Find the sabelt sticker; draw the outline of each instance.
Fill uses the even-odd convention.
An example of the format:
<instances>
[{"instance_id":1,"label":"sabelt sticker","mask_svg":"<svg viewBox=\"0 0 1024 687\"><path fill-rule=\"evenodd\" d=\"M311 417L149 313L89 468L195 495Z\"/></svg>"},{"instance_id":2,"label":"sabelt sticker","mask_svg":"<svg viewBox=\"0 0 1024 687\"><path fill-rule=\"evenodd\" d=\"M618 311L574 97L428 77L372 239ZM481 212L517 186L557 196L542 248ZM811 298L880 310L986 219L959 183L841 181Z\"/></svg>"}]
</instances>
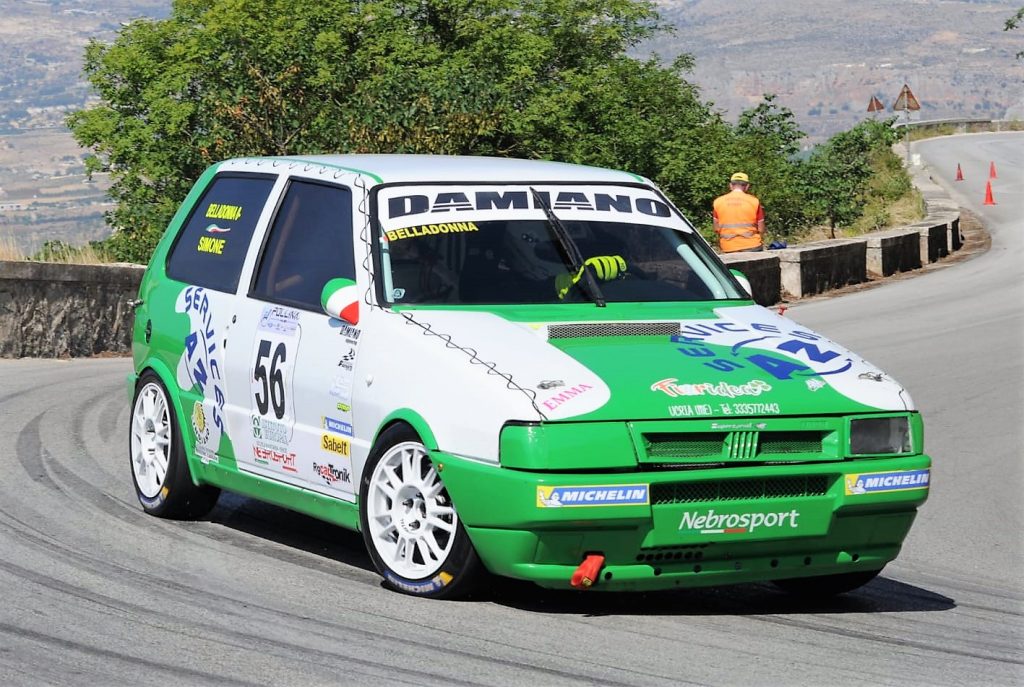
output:
<instances>
[{"instance_id":1,"label":"sabelt sticker","mask_svg":"<svg viewBox=\"0 0 1024 687\"><path fill-rule=\"evenodd\" d=\"M627 485L578 486L537 486L537 508L582 507L640 505L649 505L649 484L631 484Z\"/></svg>"},{"instance_id":2,"label":"sabelt sticker","mask_svg":"<svg viewBox=\"0 0 1024 687\"><path fill-rule=\"evenodd\" d=\"M930 483L930 470L926 469L919 470L845 474L845 494L849 496L877 493L919 490L928 490Z\"/></svg>"}]
</instances>

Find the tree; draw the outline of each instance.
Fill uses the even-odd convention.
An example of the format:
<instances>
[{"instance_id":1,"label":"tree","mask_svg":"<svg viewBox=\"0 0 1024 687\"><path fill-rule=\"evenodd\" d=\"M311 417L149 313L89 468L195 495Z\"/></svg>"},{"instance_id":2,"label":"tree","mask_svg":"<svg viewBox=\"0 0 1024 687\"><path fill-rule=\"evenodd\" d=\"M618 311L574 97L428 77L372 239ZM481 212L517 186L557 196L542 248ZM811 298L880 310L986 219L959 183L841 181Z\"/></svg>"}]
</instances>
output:
<instances>
[{"instance_id":1,"label":"tree","mask_svg":"<svg viewBox=\"0 0 1024 687\"><path fill-rule=\"evenodd\" d=\"M115 208L107 218L116 229L111 246L120 259L144 261L193 181L210 162L234 156L323 152L396 152L488 154L557 159L625 168L657 179L664 169L667 152L698 145L704 133L719 136L721 123L682 76L691 64L685 58L669 68L628 57L625 51L660 27L650 1L618 0L378 0L308 3L297 0L174 0L169 18L136 21L124 27L111 45L93 41L86 50L85 71L100 100L98 105L72 114L67 121L78 141L92 150L88 170L110 170ZM669 184L685 201L696 200L683 176L674 175Z\"/></svg>"},{"instance_id":2,"label":"tree","mask_svg":"<svg viewBox=\"0 0 1024 687\"><path fill-rule=\"evenodd\" d=\"M804 135L797 124L793 112L779 104L774 94L765 94L761 103L741 113L736 128L735 156L737 169L742 169L751 176L754 191L771 215L771 221L766 223L766 228L774 235L788 235L796 232L806 224L806 199L802 193L799 181L801 165L795 158Z\"/></svg>"},{"instance_id":3,"label":"tree","mask_svg":"<svg viewBox=\"0 0 1024 687\"><path fill-rule=\"evenodd\" d=\"M873 161L886 152L891 155L890 147L898 139L891 120L881 121L867 120L849 130L835 135L813 153L803 169L803 182L810 209L829 224L832 239L836 236L835 232L838 227L850 224L860 218L866 204L875 167Z\"/></svg>"},{"instance_id":4,"label":"tree","mask_svg":"<svg viewBox=\"0 0 1024 687\"><path fill-rule=\"evenodd\" d=\"M1024 21L1024 7L1019 9L1005 21L1004 31L1010 31L1019 28ZM1024 51L1021 51L1015 54L1017 59L1024 59Z\"/></svg>"}]
</instances>

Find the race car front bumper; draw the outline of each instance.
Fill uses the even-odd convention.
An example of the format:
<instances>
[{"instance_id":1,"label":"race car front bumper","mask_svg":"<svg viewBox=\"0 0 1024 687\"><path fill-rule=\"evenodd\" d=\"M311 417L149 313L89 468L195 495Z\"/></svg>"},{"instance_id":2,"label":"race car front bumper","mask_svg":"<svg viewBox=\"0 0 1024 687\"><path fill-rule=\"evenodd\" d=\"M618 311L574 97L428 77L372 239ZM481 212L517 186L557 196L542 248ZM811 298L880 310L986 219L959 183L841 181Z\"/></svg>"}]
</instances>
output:
<instances>
[{"instance_id":1,"label":"race car front bumper","mask_svg":"<svg viewBox=\"0 0 1024 687\"><path fill-rule=\"evenodd\" d=\"M591 473L556 473L510 469L434 452L433 459L480 558L492 573L534 582L548 588L569 588L571 575L588 554L601 554L605 560L594 589L633 590L716 585L880 569L897 555L921 504L927 499L930 459L927 455L821 463L667 471L623 471Z\"/></svg>"}]
</instances>

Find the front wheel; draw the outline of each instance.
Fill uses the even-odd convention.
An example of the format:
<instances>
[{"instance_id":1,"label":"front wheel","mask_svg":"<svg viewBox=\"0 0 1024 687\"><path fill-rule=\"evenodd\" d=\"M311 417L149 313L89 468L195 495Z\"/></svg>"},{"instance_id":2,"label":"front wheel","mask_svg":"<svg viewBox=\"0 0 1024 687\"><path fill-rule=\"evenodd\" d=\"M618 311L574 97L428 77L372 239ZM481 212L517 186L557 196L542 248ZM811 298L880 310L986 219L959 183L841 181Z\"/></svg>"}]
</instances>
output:
<instances>
[{"instance_id":1,"label":"front wheel","mask_svg":"<svg viewBox=\"0 0 1024 687\"><path fill-rule=\"evenodd\" d=\"M413 595L434 598L454 598L466 595L474 589L485 572L424 444L408 425L395 425L384 431L368 457L360 486L360 516L362 533L373 563L389 588Z\"/></svg>"},{"instance_id":2,"label":"front wheel","mask_svg":"<svg viewBox=\"0 0 1024 687\"><path fill-rule=\"evenodd\" d=\"M129 449L133 481L138 500L146 512L157 517L180 519L195 519L206 515L214 506L220 493L218 489L208 486L198 486L193 483L186 459L182 437L168 393L158 376L151 371L145 371L139 379L132 408L129 442Z\"/></svg>"},{"instance_id":3,"label":"front wheel","mask_svg":"<svg viewBox=\"0 0 1024 687\"><path fill-rule=\"evenodd\" d=\"M790 594L808 598L823 598L845 593L861 587L875 578L882 571L881 570L862 571L838 574L777 580L773 581L776 586Z\"/></svg>"}]
</instances>

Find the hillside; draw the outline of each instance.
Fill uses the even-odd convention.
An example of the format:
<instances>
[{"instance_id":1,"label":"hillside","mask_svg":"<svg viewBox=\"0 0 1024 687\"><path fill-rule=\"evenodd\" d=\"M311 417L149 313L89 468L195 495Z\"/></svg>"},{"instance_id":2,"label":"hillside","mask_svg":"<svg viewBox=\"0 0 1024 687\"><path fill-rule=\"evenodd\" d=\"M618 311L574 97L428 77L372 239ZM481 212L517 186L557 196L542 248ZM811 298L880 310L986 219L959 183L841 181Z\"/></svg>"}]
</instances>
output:
<instances>
[{"instance_id":1,"label":"hillside","mask_svg":"<svg viewBox=\"0 0 1024 687\"><path fill-rule=\"evenodd\" d=\"M829 0L747 1L730 4L719 0L658 0L663 19L676 27L674 35L663 35L639 48L638 54L655 53L666 60L686 51L697 57L694 78L704 95L733 118L743 109L757 103L764 92L777 93L781 102L792 109L811 140L820 140L863 119L872 94L890 108L904 82L909 84L922 105L919 118L966 117L1002 118L1009 107L1024 119L1024 89L1021 78L1024 64L1013 56L1024 47L1024 30L1003 32L1004 21L1022 4L1019 0L968 1L964 0Z\"/></svg>"}]
</instances>

